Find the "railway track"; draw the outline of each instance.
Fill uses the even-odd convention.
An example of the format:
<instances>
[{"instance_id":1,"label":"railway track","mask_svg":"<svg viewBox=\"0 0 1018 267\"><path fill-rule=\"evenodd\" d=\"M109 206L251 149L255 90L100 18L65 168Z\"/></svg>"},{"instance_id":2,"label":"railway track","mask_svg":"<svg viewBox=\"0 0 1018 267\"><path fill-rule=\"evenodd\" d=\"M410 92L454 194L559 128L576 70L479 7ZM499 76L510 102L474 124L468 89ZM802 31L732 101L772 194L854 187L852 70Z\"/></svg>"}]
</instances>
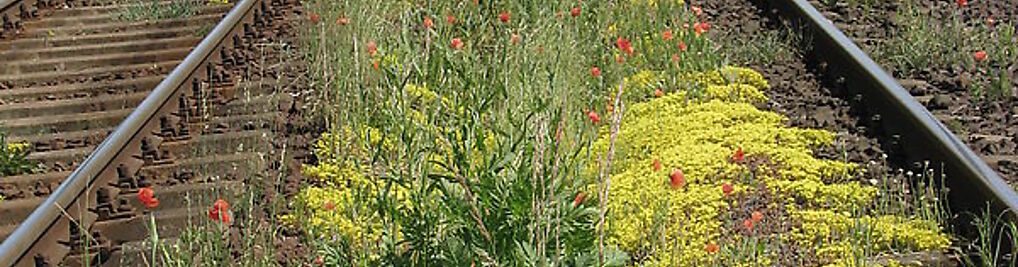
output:
<instances>
[{"instance_id":1,"label":"railway track","mask_svg":"<svg viewBox=\"0 0 1018 267\"><path fill-rule=\"evenodd\" d=\"M115 7L85 7L54 10L41 18L20 1L0 1L5 25L0 50L0 121L16 141L32 143L31 159L43 164L37 173L1 178L0 191L8 199L0 203L0 266L93 265L138 265L146 249L143 240L149 233L146 215L153 214L161 235L173 238L194 218L194 207L205 207L218 198L243 191L248 176L291 176L294 155L287 155L286 148L301 145L285 135L296 126L285 115L297 106L286 90L293 77L280 74L289 64L262 65L252 60L273 57L258 54L260 40L271 39L284 29L281 22L295 3L285 0L242 0L231 6L206 6L190 19L129 23L117 21L109 15ZM841 89L840 97L793 96L778 109L802 110L804 101L824 101L835 107L830 112L876 129L854 134L879 140L903 162L930 161L932 166L942 166L952 198L951 205L955 211L976 211L991 202L998 210L1018 210L1018 198L1001 177L946 128L805 0L753 1L751 15L769 16L798 26L812 43L805 59L794 70L808 77L786 77L789 89L802 80L821 84L821 90ZM153 187L161 202L157 211L146 210L136 197L139 188ZM825 127L845 122L810 119L798 123L813 127ZM193 34L202 30L194 22L217 24L204 38ZM857 148L857 154L871 154L872 148ZM767 77L780 84L780 77Z\"/></svg>"},{"instance_id":2,"label":"railway track","mask_svg":"<svg viewBox=\"0 0 1018 267\"><path fill-rule=\"evenodd\" d=\"M159 226L160 235L173 239L192 222L195 207L206 207L219 198L229 198L243 191L247 177L281 175L268 159L282 160L279 147L285 147L286 139L277 139L277 130L287 129L284 113L291 108L284 85L293 81L280 73L291 65L249 61L278 59L278 55L264 52L284 49L272 39L285 30L283 19L294 4L289 1L247 0L228 5L203 5L187 18L132 22L115 18L120 6L98 6L57 9L19 22L17 34L0 43L0 88L0 124L13 141L32 144L29 159L41 166L31 174L2 177L0 191L6 199L0 203L1 266L94 265L126 266L143 264L140 254L148 248L141 243L149 231L147 217L150 213ZM138 202L137 191L151 186L161 203L157 209L149 210Z\"/></svg>"}]
</instances>

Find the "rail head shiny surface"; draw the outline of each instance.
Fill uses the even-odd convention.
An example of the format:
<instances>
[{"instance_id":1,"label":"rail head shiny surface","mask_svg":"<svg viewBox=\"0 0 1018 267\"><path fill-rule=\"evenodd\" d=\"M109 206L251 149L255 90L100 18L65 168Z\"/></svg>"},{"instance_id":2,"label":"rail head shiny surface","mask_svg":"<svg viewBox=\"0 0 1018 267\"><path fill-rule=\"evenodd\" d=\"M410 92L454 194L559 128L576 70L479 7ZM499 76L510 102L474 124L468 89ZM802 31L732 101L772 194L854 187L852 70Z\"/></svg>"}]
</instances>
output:
<instances>
[{"instance_id":1,"label":"rail head shiny surface","mask_svg":"<svg viewBox=\"0 0 1018 267\"><path fill-rule=\"evenodd\" d=\"M50 228L63 216L62 209L66 209L90 188L100 173L110 168L114 161L135 137L142 134L147 124L156 118L156 114L188 80L212 56L218 52L217 48L236 28L261 0L241 0L231 10L201 42L143 101L88 157L68 178L63 181L41 205L30 214L0 246L0 266L13 266L18 263ZM18 0L0 0L4 3Z\"/></svg>"}]
</instances>

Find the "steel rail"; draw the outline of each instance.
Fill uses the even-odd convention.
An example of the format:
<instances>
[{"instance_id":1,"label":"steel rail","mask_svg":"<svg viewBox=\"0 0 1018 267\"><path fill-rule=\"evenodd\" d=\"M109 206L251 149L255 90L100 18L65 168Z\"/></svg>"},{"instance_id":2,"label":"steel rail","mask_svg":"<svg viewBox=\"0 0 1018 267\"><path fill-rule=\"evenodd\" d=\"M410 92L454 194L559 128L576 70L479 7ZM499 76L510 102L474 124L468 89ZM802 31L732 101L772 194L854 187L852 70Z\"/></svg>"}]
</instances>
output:
<instances>
[{"instance_id":1,"label":"steel rail","mask_svg":"<svg viewBox=\"0 0 1018 267\"><path fill-rule=\"evenodd\" d=\"M879 120L892 138L902 148L909 159L917 162L931 160L931 167L943 166L943 172L946 176L945 183L949 190L950 207L956 211L977 212L985 208L988 202L997 211L1009 210L1018 213L1018 196L1005 181L963 142L949 130L905 90L899 83L806 0L757 0L758 4L769 8L763 10L775 10L812 35L812 54L822 61L820 65L830 73L837 73L840 79L836 79L849 92L863 96L867 108L875 109Z\"/></svg>"},{"instance_id":2,"label":"steel rail","mask_svg":"<svg viewBox=\"0 0 1018 267\"><path fill-rule=\"evenodd\" d=\"M176 105L202 92L204 83L212 83L223 80L227 73L220 73L215 66L226 63L233 64L244 55L233 55L231 48L243 46L241 36L255 34L253 28L272 23L271 4L281 4L284 0L241 0L201 42L144 100L96 149L41 205L32 212L0 246L0 266L52 266L61 261L69 252L70 232L75 228L88 230L98 219L94 209L98 201L87 196L94 196L99 188L117 181L119 169L128 168L130 173L137 173L142 163L142 143L147 141L149 147L156 147L161 140L155 133L159 128L160 119L169 116L183 116L185 121L191 108ZM5 2L18 0L0 0Z\"/></svg>"}]
</instances>

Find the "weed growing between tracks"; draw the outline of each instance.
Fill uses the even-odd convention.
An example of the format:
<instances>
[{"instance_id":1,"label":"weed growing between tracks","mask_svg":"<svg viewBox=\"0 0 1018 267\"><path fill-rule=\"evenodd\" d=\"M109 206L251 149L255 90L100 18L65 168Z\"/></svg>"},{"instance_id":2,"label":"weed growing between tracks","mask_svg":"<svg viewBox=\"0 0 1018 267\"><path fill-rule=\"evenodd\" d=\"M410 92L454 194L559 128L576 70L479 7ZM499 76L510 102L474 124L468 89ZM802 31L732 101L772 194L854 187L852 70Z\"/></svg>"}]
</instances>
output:
<instances>
[{"instance_id":1,"label":"weed growing between tracks","mask_svg":"<svg viewBox=\"0 0 1018 267\"><path fill-rule=\"evenodd\" d=\"M958 64L969 70L978 70L979 75L966 76L963 85L976 96L991 99L1011 98L1015 96L1013 90L1014 70L1006 69L1010 66L1018 66L1018 49L1015 45L1018 37L1015 26L1011 21L993 22L991 16L974 22L966 21L959 9L952 9L952 13L939 10L928 10L918 1L905 1L898 15L902 27L899 34L874 50L874 56L877 60L906 75L914 75L915 71L928 69L934 66L949 66ZM948 16L946 18L932 19L934 15Z\"/></svg>"},{"instance_id":2,"label":"weed growing between tracks","mask_svg":"<svg viewBox=\"0 0 1018 267\"><path fill-rule=\"evenodd\" d=\"M888 9L887 5L894 5L892 18L875 18L886 24L881 26L893 28L886 40L875 40L872 46L864 46L874 58L897 76L908 77L939 74L943 73L927 73L943 69L952 70L948 73L962 73L957 85L970 91L973 97L991 101L1018 97L1015 92L1018 57L1016 26L1008 17L994 17L985 10L979 12L965 11L967 5L986 5L986 3L961 1L923 1L909 0L894 4L878 3L884 7L875 7L873 2L862 6L867 10L875 8ZM865 21L870 16L880 15L863 14L859 21ZM833 6L839 1L828 1L828 6Z\"/></svg>"},{"instance_id":3,"label":"weed growing between tracks","mask_svg":"<svg viewBox=\"0 0 1018 267\"><path fill-rule=\"evenodd\" d=\"M467 266L472 265L685 266L828 265L855 266L880 263L883 255L916 251L943 251L951 242L942 232L941 190L913 179L886 183L902 187L882 188L851 180L863 170L855 164L814 158L812 148L831 145L833 134L822 130L786 127L782 115L757 109L769 87L756 71L723 66L727 59L759 63L794 55L775 50L757 57L733 55L702 36L711 26L702 22L700 11L677 1L624 1L620 3L561 1L499 3L441 2L419 5L394 0L370 5L353 1L307 1L305 43L319 100L312 115L330 128L315 144L317 161L304 167L309 182L293 203L295 212L280 218L303 232L317 251L308 259L312 264L354 266L403 265ZM776 37L759 47L781 49L787 41Z\"/></svg>"},{"instance_id":4,"label":"weed growing between tracks","mask_svg":"<svg viewBox=\"0 0 1018 267\"><path fill-rule=\"evenodd\" d=\"M159 20L166 19L175 19L184 18L196 14L201 7L206 4L226 4L222 1L194 0L172 0L167 3L163 3L160 1L136 0L114 0L115 3L126 4L120 11L117 17L122 20L129 21Z\"/></svg>"},{"instance_id":5,"label":"weed growing between tracks","mask_svg":"<svg viewBox=\"0 0 1018 267\"><path fill-rule=\"evenodd\" d=\"M232 134L251 134L244 137L204 143L200 146L193 146L186 152L189 158L206 160L210 162L191 169L190 183L207 183L226 182L227 186L187 197L187 223L176 238L158 240L156 259L147 259L145 263L151 266L294 266L292 262L279 249L283 234L281 228L274 219L285 212L284 187L289 165L283 164L296 153L286 140L291 129L275 120L291 106L279 104L290 98L294 83L301 79L297 57L289 44L285 43L287 37L282 33L275 40L252 43L254 59L246 63L243 71L233 69L233 74L240 78L224 88L205 88L208 92L202 102L201 126L192 131L210 133L225 129L233 129L219 135L223 137ZM217 157L243 156L241 160L224 164L214 162ZM245 118L241 121L231 122L223 120L224 114ZM172 186L174 182L166 181L162 186Z\"/></svg>"},{"instance_id":6,"label":"weed growing between tracks","mask_svg":"<svg viewBox=\"0 0 1018 267\"><path fill-rule=\"evenodd\" d=\"M30 153L29 144L25 143L21 143L9 142L8 137L6 133L0 133L0 176L11 176L31 173L35 168L35 164L27 158L28 154ZM3 200L3 195L0 195L0 200Z\"/></svg>"}]
</instances>

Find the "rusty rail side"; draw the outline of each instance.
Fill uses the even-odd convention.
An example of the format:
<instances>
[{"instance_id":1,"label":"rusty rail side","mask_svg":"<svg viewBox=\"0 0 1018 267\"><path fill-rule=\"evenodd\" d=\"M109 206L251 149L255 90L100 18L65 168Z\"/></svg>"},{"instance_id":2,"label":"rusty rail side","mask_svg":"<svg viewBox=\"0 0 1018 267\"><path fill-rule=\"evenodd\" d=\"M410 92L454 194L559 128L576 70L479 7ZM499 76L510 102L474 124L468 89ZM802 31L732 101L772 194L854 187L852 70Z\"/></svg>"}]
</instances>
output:
<instances>
[{"instance_id":1,"label":"rusty rail side","mask_svg":"<svg viewBox=\"0 0 1018 267\"><path fill-rule=\"evenodd\" d=\"M241 0L202 41L95 150L0 246L0 266L56 266L68 255L84 255L91 259L105 259L116 248L91 228L95 223L139 217L142 213L123 199L133 192L137 192L139 168L146 163L151 164L156 147L165 140L176 140L190 138L187 128L188 123L199 122L202 111L201 101L206 90L212 85L230 81L230 73L223 70L222 66L243 65L246 60L244 53L234 53L236 49L248 46L242 37L259 37L256 29L270 26L283 15L280 7L292 0Z\"/></svg>"}]
</instances>

